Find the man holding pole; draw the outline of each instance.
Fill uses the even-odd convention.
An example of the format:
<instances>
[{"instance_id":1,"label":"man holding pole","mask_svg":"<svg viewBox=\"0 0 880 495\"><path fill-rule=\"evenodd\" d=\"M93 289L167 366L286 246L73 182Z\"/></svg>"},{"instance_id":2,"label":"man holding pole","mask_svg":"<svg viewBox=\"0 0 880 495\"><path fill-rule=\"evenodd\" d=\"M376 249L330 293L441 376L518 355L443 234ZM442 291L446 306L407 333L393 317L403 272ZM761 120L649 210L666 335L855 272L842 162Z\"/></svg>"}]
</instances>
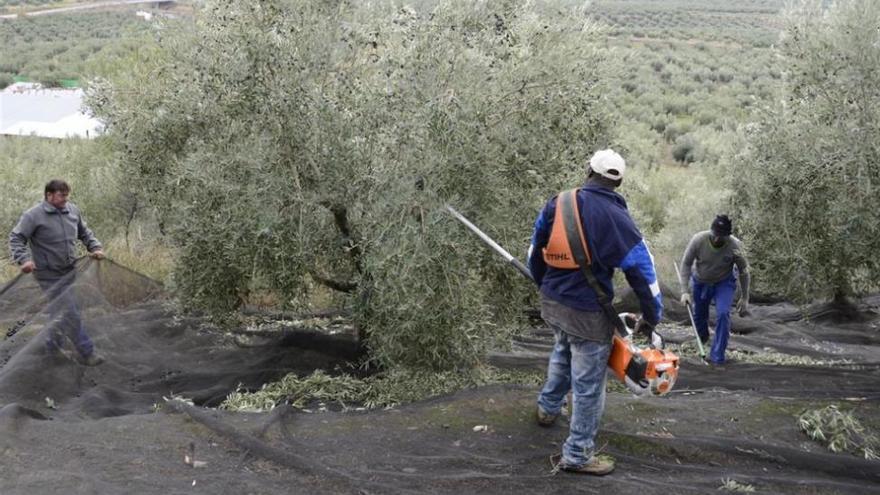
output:
<instances>
[{"instance_id":1,"label":"man holding pole","mask_svg":"<svg viewBox=\"0 0 880 495\"><path fill-rule=\"evenodd\" d=\"M614 471L614 459L597 455L595 440L604 410L606 374L615 326L611 319L616 317L610 304L613 294L612 274L619 267L639 298L643 315L636 330L649 335L660 319L662 310L661 295L651 254L629 213L624 198L614 191L621 183L626 168L624 159L612 150L601 150L593 155L587 167L587 181L583 187L560 194L549 201L537 218L529 254L529 269L541 292L541 315L555 333L555 344L549 361L547 379L537 401L537 422L545 426L552 425L560 413L565 395L572 389L573 394L569 436L563 446L559 468L576 473L603 475ZM584 248L569 249L571 242L576 242ZM576 261L582 254L587 257L586 264Z\"/></svg>"},{"instance_id":2,"label":"man holding pole","mask_svg":"<svg viewBox=\"0 0 880 495\"><path fill-rule=\"evenodd\" d=\"M742 294L738 310L740 316L749 316L749 292L750 278L747 260L745 256L741 241L732 235L732 223L727 215L718 215L712 222L710 230L700 232L694 235L687 247L683 256L679 273L682 292L681 303L693 307L693 322L702 344L709 341L708 320L710 303L714 298L716 309L716 320L715 333L708 359L709 365L722 365L725 361L725 351L729 340L730 320L730 312L735 294L737 281L737 272ZM688 289L692 285L692 294Z\"/></svg>"}]
</instances>

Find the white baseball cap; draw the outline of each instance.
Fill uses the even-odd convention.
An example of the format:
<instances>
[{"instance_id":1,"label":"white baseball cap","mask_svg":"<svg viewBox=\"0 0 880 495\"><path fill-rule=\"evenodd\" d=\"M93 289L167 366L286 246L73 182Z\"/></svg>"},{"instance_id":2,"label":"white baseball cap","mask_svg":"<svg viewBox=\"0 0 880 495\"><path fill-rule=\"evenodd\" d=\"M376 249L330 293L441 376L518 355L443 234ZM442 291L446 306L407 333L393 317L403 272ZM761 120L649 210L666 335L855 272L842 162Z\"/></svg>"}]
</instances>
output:
<instances>
[{"instance_id":1,"label":"white baseball cap","mask_svg":"<svg viewBox=\"0 0 880 495\"><path fill-rule=\"evenodd\" d=\"M591 158L589 162L589 169L606 178L612 180L622 180L626 167L625 160L617 153L610 149L604 149L596 152Z\"/></svg>"}]
</instances>

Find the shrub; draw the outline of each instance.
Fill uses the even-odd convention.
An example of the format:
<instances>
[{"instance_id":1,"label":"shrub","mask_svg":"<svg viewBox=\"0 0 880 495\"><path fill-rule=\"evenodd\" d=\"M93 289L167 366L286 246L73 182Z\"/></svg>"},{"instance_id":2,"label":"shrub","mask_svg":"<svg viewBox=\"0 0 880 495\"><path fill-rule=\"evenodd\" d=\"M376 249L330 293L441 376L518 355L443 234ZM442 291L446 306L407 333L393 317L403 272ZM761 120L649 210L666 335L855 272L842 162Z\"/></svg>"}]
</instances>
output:
<instances>
[{"instance_id":1,"label":"shrub","mask_svg":"<svg viewBox=\"0 0 880 495\"><path fill-rule=\"evenodd\" d=\"M696 121L702 126L706 126L710 125L714 123L718 117L717 110L702 109L697 112L695 117Z\"/></svg>"},{"instance_id":2,"label":"shrub","mask_svg":"<svg viewBox=\"0 0 880 495\"><path fill-rule=\"evenodd\" d=\"M699 145L692 135L687 134L678 137L676 140L671 152L674 159L678 162L688 164L698 160Z\"/></svg>"},{"instance_id":3,"label":"shrub","mask_svg":"<svg viewBox=\"0 0 880 495\"><path fill-rule=\"evenodd\" d=\"M657 115L652 118L651 123L651 129L658 133L663 134L670 122L667 116L663 115Z\"/></svg>"},{"instance_id":4,"label":"shrub","mask_svg":"<svg viewBox=\"0 0 880 495\"><path fill-rule=\"evenodd\" d=\"M679 137L692 131L693 127L692 121L689 119L677 119L668 125L663 132L664 139L669 143L675 143Z\"/></svg>"},{"instance_id":5,"label":"shrub","mask_svg":"<svg viewBox=\"0 0 880 495\"><path fill-rule=\"evenodd\" d=\"M674 116L685 115L689 112L690 102L688 99L682 96L671 96L663 99L663 111L667 114Z\"/></svg>"}]
</instances>

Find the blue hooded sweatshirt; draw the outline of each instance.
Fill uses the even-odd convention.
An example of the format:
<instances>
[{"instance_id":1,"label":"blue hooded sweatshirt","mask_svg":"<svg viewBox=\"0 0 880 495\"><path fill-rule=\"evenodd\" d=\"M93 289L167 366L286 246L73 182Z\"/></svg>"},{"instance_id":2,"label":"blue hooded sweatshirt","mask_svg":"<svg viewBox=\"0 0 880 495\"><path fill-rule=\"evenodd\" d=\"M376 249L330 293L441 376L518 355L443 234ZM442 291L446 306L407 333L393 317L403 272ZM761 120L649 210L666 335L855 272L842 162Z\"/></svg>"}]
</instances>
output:
<instances>
[{"instance_id":1,"label":"blue hooded sweatshirt","mask_svg":"<svg viewBox=\"0 0 880 495\"><path fill-rule=\"evenodd\" d=\"M594 183L588 183L577 191L577 204L592 259L591 269L607 294L613 298L614 293L612 279L615 268L620 268L639 299L643 316L648 323L656 326L662 315L662 300L651 253L629 214L626 202L622 196L610 189ZM580 270L565 270L548 266L543 259L542 250L548 243L555 216L557 196L553 196L547 203L536 220L528 259L529 269L544 296L572 308L584 311L602 311L595 294Z\"/></svg>"}]
</instances>

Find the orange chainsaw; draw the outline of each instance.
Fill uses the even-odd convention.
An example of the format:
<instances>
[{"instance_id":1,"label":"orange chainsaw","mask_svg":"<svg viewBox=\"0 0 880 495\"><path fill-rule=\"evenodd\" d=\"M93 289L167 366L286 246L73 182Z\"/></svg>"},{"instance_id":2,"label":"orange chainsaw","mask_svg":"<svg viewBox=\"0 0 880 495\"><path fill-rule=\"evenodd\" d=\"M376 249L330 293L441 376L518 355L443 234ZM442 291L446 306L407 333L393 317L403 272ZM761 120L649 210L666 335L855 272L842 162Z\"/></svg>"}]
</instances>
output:
<instances>
[{"instance_id":1,"label":"orange chainsaw","mask_svg":"<svg viewBox=\"0 0 880 495\"><path fill-rule=\"evenodd\" d=\"M618 316L623 322L629 334L625 337L615 334L613 338L613 345L609 361L609 369L636 395L647 395L662 396L666 394L673 388L678 374L679 362L678 356L671 352L662 349L663 345L662 339L655 331L652 335L652 343L644 349L635 345L632 340L633 330L637 323L637 316L631 313L622 313Z\"/></svg>"},{"instance_id":2,"label":"orange chainsaw","mask_svg":"<svg viewBox=\"0 0 880 495\"><path fill-rule=\"evenodd\" d=\"M657 332L652 332L651 343L643 348L636 345L632 340L633 332L638 320L637 316L631 313L620 313L613 322L618 332L613 336L612 346L608 366L612 373L625 384L630 391L639 396L649 395L654 396L663 396L673 389L678 373L679 359L674 353L662 349L663 345L662 337ZM528 268L452 207L446 204L446 209L458 220L466 226L522 274L534 282L533 276ZM606 312L613 311L609 306Z\"/></svg>"}]
</instances>

